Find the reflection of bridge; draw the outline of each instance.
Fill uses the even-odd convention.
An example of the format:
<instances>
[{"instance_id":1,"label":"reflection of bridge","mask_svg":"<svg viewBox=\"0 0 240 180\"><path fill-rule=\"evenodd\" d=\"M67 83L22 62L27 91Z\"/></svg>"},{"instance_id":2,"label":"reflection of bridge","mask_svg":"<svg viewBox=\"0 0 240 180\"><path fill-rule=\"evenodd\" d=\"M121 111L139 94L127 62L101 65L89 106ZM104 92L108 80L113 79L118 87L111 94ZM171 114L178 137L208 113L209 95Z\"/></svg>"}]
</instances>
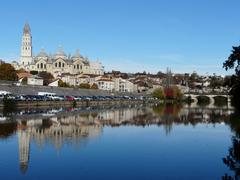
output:
<instances>
[{"instance_id":1,"label":"reflection of bridge","mask_svg":"<svg viewBox=\"0 0 240 180\"><path fill-rule=\"evenodd\" d=\"M198 101L198 97L200 96L204 96L208 97L210 102L208 106L209 107L213 107L215 102L215 98L218 97L223 97L227 99L227 107L231 107L231 100L229 95L225 94L195 94L188 93L184 94L184 96L188 97L192 97L191 98L193 101L191 105L193 107L197 106Z\"/></svg>"}]
</instances>

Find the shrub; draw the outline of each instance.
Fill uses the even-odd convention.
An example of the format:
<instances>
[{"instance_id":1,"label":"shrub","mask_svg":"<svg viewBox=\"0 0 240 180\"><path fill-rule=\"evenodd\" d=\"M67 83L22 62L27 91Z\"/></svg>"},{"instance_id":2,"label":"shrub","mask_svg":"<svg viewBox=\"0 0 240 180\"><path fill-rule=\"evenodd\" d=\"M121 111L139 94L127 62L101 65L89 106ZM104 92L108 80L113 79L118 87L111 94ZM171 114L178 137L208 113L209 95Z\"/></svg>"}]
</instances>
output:
<instances>
[{"instance_id":1,"label":"shrub","mask_svg":"<svg viewBox=\"0 0 240 180\"><path fill-rule=\"evenodd\" d=\"M154 98L163 99L165 98L165 94L163 90L160 88L158 88L154 90L152 94L152 95Z\"/></svg>"}]
</instances>

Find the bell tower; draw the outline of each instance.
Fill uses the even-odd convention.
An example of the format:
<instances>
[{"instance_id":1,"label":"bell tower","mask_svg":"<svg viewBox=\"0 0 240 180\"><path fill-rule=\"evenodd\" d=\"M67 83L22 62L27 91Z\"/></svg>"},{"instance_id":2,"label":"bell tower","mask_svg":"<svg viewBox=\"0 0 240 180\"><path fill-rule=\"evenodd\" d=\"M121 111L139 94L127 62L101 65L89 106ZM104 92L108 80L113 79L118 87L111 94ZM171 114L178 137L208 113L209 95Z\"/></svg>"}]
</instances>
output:
<instances>
[{"instance_id":1,"label":"bell tower","mask_svg":"<svg viewBox=\"0 0 240 180\"><path fill-rule=\"evenodd\" d=\"M26 23L24 27L23 32L21 48L21 52L20 65L26 66L30 64L31 64L32 60L32 40L31 31L30 27L28 23Z\"/></svg>"}]
</instances>

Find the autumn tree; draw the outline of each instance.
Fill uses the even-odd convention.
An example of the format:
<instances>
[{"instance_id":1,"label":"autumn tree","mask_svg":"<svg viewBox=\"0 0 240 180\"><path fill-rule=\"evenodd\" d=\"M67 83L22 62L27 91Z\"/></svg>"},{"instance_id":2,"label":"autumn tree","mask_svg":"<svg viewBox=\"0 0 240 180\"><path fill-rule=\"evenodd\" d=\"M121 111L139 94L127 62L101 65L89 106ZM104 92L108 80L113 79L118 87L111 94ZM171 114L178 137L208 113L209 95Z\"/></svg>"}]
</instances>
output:
<instances>
[{"instance_id":1,"label":"autumn tree","mask_svg":"<svg viewBox=\"0 0 240 180\"><path fill-rule=\"evenodd\" d=\"M64 82L60 79L59 78L58 85L60 87L70 87L70 85L68 83Z\"/></svg>"},{"instance_id":2,"label":"autumn tree","mask_svg":"<svg viewBox=\"0 0 240 180\"><path fill-rule=\"evenodd\" d=\"M81 83L79 86L79 88L90 89L90 84L86 83Z\"/></svg>"},{"instance_id":3,"label":"autumn tree","mask_svg":"<svg viewBox=\"0 0 240 180\"><path fill-rule=\"evenodd\" d=\"M91 86L91 89L98 89L98 85L95 83L94 82Z\"/></svg>"},{"instance_id":4,"label":"autumn tree","mask_svg":"<svg viewBox=\"0 0 240 180\"><path fill-rule=\"evenodd\" d=\"M170 87L166 87L165 89L164 87L164 92L166 99L173 99L174 97L174 93L172 88Z\"/></svg>"},{"instance_id":5,"label":"autumn tree","mask_svg":"<svg viewBox=\"0 0 240 180\"><path fill-rule=\"evenodd\" d=\"M17 69L16 73L26 73L27 71L22 68L18 70Z\"/></svg>"},{"instance_id":6,"label":"autumn tree","mask_svg":"<svg viewBox=\"0 0 240 180\"><path fill-rule=\"evenodd\" d=\"M3 63L5 64L1 64L0 67L0 80L16 81L17 79L17 75L16 71L12 65L7 63Z\"/></svg>"},{"instance_id":7,"label":"autumn tree","mask_svg":"<svg viewBox=\"0 0 240 180\"><path fill-rule=\"evenodd\" d=\"M172 87L173 91L173 95L175 99L182 99L183 95L182 91L181 90L178 86L174 86Z\"/></svg>"}]
</instances>

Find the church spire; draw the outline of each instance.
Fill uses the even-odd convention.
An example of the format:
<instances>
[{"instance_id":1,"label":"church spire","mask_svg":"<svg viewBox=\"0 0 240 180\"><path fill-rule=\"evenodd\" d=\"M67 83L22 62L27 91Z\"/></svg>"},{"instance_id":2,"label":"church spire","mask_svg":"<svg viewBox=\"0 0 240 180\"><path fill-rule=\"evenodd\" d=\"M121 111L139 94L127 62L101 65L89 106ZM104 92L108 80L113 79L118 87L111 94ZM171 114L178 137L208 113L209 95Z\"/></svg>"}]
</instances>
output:
<instances>
[{"instance_id":1,"label":"church spire","mask_svg":"<svg viewBox=\"0 0 240 180\"><path fill-rule=\"evenodd\" d=\"M29 25L30 24L26 23L23 30L23 34L31 34L31 30Z\"/></svg>"},{"instance_id":2,"label":"church spire","mask_svg":"<svg viewBox=\"0 0 240 180\"><path fill-rule=\"evenodd\" d=\"M30 27L28 23L27 23L24 25L23 32L21 47L21 51L20 64L26 66L24 65L28 65L31 64L32 60L32 40L31 31Z\"/></svg>"}]
</instances>

